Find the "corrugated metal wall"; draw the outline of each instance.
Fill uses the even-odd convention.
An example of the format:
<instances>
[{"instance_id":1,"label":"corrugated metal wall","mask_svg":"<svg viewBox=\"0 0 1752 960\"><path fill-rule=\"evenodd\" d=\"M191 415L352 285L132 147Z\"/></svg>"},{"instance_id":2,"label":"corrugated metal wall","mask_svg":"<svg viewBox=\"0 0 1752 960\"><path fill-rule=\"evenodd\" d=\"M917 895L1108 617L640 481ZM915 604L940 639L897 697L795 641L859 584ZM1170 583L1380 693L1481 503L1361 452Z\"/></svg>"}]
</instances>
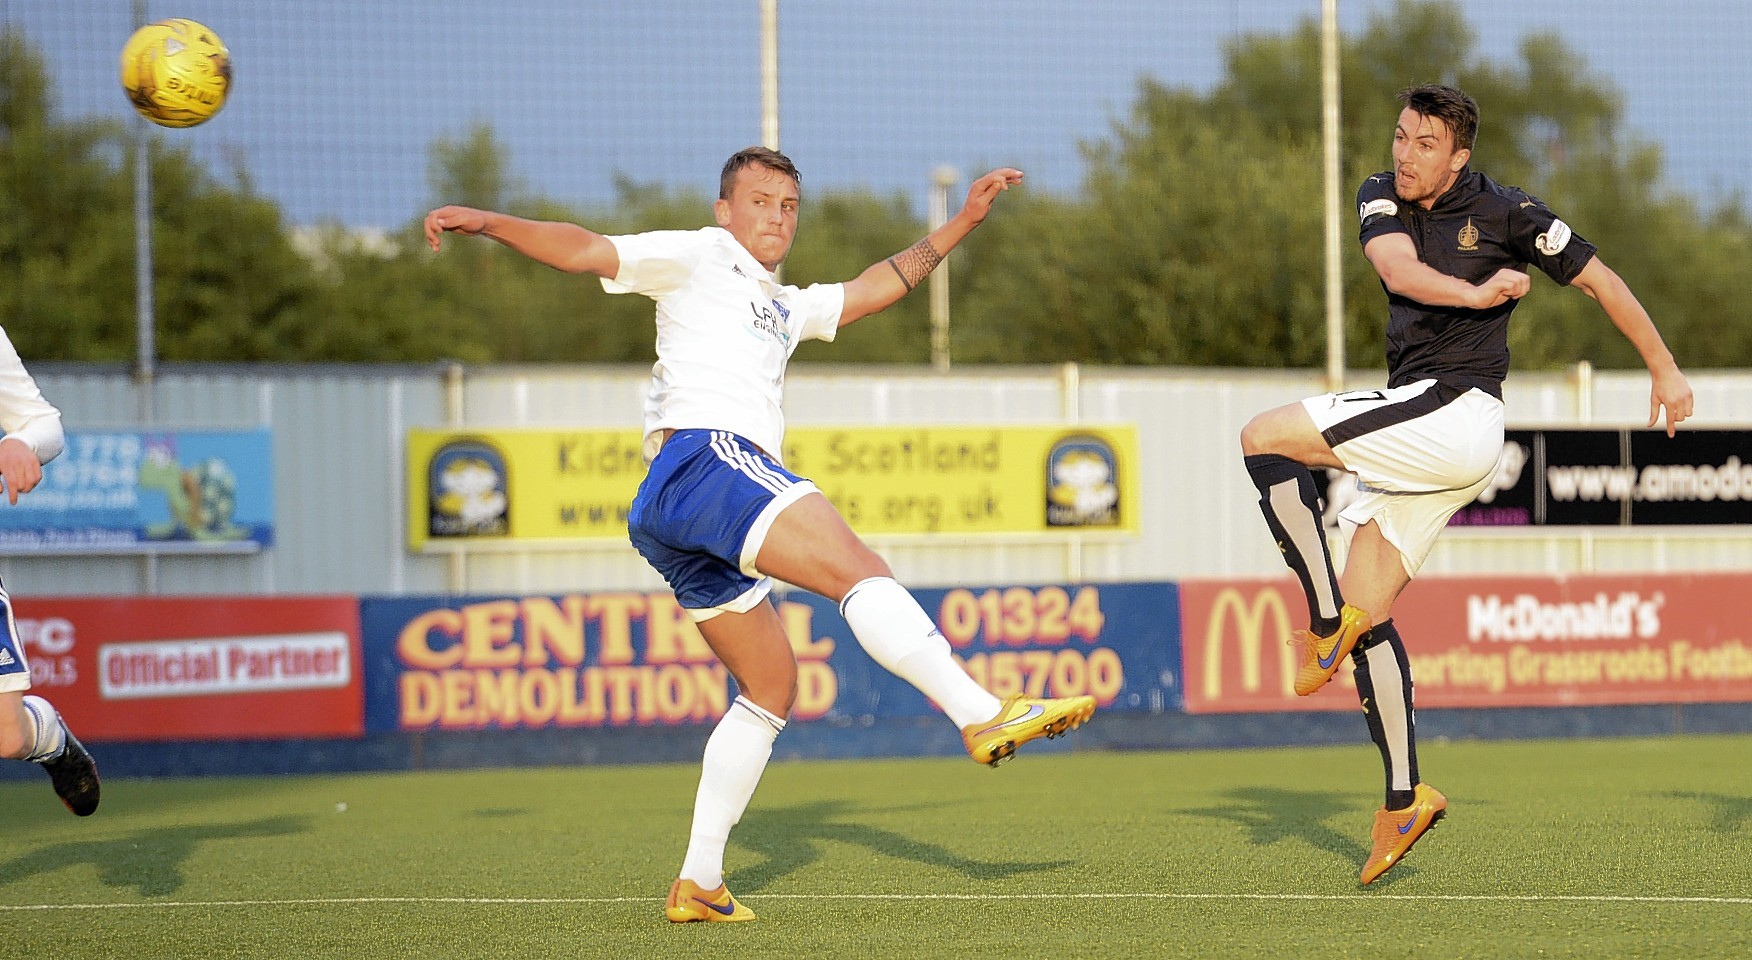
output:
<instances>
[{"instance_id":1,"label":"corrugated metal wall","mask_svg":"<svg viewBox=\"0 0 1752 960\"><path fill-rule=\"evenodd\" d=\"M146 391L123 369L42 365L34 372L73 430L150 425L168 428L271 427L275 440L277 545L259 556L17 557L0 559L0 576L21 591L37 594L509 593L661 588L661 581L627 545L413 555L406 549L403 436L409 426L631 426L639 424L648 369L634 366L502 367L170 367ZM904 581L924 587L986 582L1127 581L1212 576L1271 576L1284 572L1240 464L1237 435L1251 414L1324 389L1317 372L1108 369L1064 367L990 368L939 375L915 369L800 365L789 376L787 408L792 424L1137 423L1141 447L1142 535L1123 539L907 537L875 542ZM1752 569L1752 540L1743 529L1680 529L1665 531L1449 531L1424 569L1437 573ZM1506 389L1510 427L1644 424L1648 401L1647 376L1627 371L1596 374L1516 374ZM1744 427L1752 410L1752 373L1696 376L1698 426ZM1350 386L1375 385L1379 373L1353 373Z\"/></svg>"}]
</instances>

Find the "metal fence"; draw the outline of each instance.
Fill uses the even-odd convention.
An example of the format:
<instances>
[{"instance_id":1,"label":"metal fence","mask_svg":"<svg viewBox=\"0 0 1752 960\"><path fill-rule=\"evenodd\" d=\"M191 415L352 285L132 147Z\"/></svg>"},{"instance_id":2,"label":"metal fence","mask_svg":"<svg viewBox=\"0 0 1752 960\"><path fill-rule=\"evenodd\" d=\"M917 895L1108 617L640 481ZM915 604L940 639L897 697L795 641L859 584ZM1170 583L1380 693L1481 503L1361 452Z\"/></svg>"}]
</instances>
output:
<instances>
[{"instance_id":1,"label":"metal fence","mask_svg":"<svg viewBox=\"0 0 1752 960\"><path fill-rule=\"evenodd\" d=\"M268 427L274 437L277 543L259 555L20 557L0 559L0 576L23 592L42 594L534 593L572 590L661 589L661 581L621 540L565 548L518 546L416 554L408 549L404 432L413 427L637 427L650 371L636 366L473 368L167 368L146 400L127 371L50 366L37 379L74 431L149 424L164 428ZM903 580L921 586L1011 582L1115 582L1282 574L1282 564L1257 512L1255 491L1241 467L1237 434L1253 413L1323 389L1317 373L1040 367L935 374L922 370L810 365L787 380L792 425L1137 424L1143 526L1138 537L912 535L875 541ZM1433 573L1735 570L1752 568L1752 541L1740 527L1450 530L1424 569ZM1647 377L1629 373L1512 376L1505 391L1510 426L1643 425L1647 415ZM1697 376L1697 427L1745 426L1737 412L1752 409L1752 373ZM1372 383L1380 375L1357 371L1353 384Z\"/></svg>"}]
</instances>

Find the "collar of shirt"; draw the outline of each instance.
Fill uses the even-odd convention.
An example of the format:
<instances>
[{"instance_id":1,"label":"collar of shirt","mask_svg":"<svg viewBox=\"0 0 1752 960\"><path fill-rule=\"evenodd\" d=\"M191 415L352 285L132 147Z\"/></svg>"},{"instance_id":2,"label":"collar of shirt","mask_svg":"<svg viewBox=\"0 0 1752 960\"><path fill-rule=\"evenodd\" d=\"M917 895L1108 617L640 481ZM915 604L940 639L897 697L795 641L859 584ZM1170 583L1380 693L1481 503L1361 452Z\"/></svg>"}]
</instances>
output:
<instances>
[{"instance_id":1,"label":"collar of shirt","mask_svg":"<svg viewBox=\"0 0 1752 960\"><path fill-rule=\"evenodd\" d=\"M766 296L770 299L777 291L780 285L772 273L754 258L753 254L745 247L727 230L721 227L713 227L722 235L720 242L724 244L731 250L735 265L741 268L743 273L760 283Z\"/></svg>"},{"instance_id":2,"label":"collar of shirt","mask_svg":"<svg viewBox=\"0 0 1752 960\"><path fill-rule=\"evenodd\" d=\"M1462 167L1454 182L1437 200L1429 212L1434 213L1458 207L1468 202L1480 190L1479 175L1473 172L1468 165Z\"/></svg>"}]
</instances>

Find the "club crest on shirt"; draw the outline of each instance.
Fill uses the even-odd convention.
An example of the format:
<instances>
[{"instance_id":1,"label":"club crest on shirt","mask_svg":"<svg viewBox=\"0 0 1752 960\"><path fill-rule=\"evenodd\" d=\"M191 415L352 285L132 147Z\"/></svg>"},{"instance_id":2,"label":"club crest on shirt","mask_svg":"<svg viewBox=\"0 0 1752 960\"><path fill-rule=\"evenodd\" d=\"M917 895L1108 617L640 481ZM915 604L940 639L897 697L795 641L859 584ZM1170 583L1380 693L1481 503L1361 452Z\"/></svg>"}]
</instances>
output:
<instances>
[{"instance_id":1,"label":"club crest on shirt","mask_svg":"<svg viewBox=\"0 0 1752 960\"><path fill-rule=\"evenodd\" d=\"M773 340L788 346L791 339L791 333L786 322L788 318L788 309L775 301L770 301L764 306L750 302L752 318L749 329L757 338Z\"/></svg>"},{"instance_id":2,"label":"club crest on shirt","mask_svg":"<svg viewBox=\"0 0 1752 960\"><path fill-rule=\"evenodd\" d=\"M1460 230L1457 237L1458 243L1458 250L1462 252L1473 252L1477 250L1480 233L1469 216L1466 223Z\"/></svg>"}]
</instances>

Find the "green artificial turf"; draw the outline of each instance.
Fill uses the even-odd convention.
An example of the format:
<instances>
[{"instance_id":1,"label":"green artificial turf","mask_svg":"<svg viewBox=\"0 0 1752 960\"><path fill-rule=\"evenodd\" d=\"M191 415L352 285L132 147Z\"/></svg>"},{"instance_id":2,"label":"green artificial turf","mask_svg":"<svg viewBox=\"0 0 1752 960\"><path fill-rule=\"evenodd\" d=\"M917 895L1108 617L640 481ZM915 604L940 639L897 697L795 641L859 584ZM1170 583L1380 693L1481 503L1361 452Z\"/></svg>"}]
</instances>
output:
<instances>
[{"instance_id":1,"label":"green artificial turf","mask_svg":"<svg viewBox=\"0 0 1752 960\"><path fill-rule=\"evenodd\" d=\"M1752 956L1752 736L1430 744L1421 749L1423 776L1450 797L1450 816L1399 866L1368 889L1356 882L1381 784L1373 746L1157 753L1027 753L996 771L955 759L775 762L729 845L730 888L761 917L754 924L667 924L660 906L684 852L698 767L677 765L106 782L102 810L87 821L67 815L44 783L0 783L9 846L0 856L0 958L331 957L913 957L1579 958Z\"/></svg>"}]
</instances>

